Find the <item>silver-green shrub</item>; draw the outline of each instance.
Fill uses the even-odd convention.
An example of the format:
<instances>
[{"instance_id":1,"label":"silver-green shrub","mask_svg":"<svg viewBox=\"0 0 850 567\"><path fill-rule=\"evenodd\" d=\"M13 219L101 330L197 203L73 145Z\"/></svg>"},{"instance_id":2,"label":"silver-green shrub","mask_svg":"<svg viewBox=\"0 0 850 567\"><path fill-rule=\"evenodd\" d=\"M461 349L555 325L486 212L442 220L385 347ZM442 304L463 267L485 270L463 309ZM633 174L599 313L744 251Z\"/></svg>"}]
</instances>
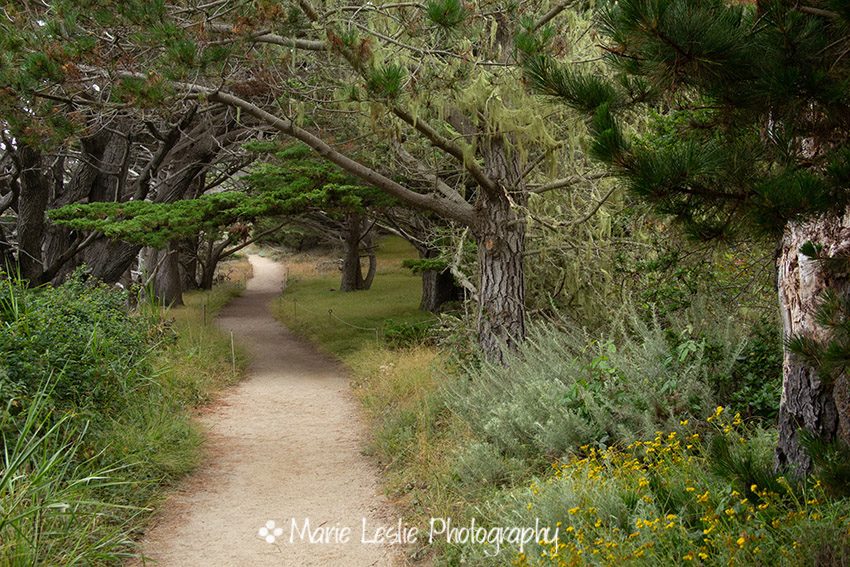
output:
<instances>
[{"instance_id":1,"label":"silver-green shrub","mask_svg":"<svg viewBox=\"0 0 850 567\"><path fill-rule=\"evenodd\" d=\"M724 349L708 348L706 340L690 338L689 328L676 332L664 328L656 321L645 322L628 313L606 336L594 336L581 329L541 325L531 329L528 340L506 367L488 365L468 370L462 378L451 383L445 392L447 406L461 418L481 441L491 445L506 456L532 461L551 462L584 445L603 446L630 442L678 424L680 420L709 414L714 402L709 384L712 379L730 371L740 350L731 336L723 341Z\"/></svg>"}]
</instances>

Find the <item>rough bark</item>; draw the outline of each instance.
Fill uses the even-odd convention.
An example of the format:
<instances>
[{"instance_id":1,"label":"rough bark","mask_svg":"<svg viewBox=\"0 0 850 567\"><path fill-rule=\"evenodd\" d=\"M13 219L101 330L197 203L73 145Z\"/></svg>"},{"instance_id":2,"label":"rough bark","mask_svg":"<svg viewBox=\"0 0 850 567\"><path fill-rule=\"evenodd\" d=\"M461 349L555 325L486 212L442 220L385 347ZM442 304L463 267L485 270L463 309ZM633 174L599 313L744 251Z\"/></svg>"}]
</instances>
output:
<instances>
[{"instance_id":1,"label":"rough bark","mask_svg":"<svg viewBox=\"0 0 850 567\"><path fill-rule=\"evenodd\" d=\"M224 241L216 243L207 239L204 243L205 252L204 255L204 260L201 267L201 276L200 287L205 290L212 289L214 283L216 270L217 266L220 261L228 242Z\"/></svg>"},{"instance_id":2,"label":"rough bark","mask_svg":"<svg viewBox=\"0 0 850 567\"><path fill-rule=\"evenodd\" d=\"M199 237L192 239L182 239L179 243L179 251L181 286L184 291L195 289L199 287L199 284L197 276L199 269L198 255L199 251Z\"/></svg>"},{"instance_id":3,"label":"rough bark","mask_svg":"<svg viewBox=\"0 0 850 567\"><path fill-rule=\"evenodd\" d=\"M105 185L109 183L110 176L106 173L120 166L115 161L127 146L127 139L112 130L101 128L93 135L81 139L81 156L72 172L68 183L62 185L61 190L57 189L48 207L53 209L84 200L91 202L98 200L98 195L107 195L109 191ZM73 243L76 237L70 229L50 224L45 234L45 264L49 267L55 265ZM79 256L58 268L51 282L59 285L80 262ZM115 152L117 146L121 152ZM111 148L107 155L107 147Z\"/></svg>"},{"instance_id":4,"label":"rough bark","mask_svg":"<svg viewBox=\"0 0 850 567\"><path fill-rule=\"evenodd\" d=\"M525 336L525 296L523 255L525 240L525 223L506 201L492 201L483 209L476 236L478 245L478 266L480 271L478 328L479 344L488 360L498 363L504 363L507 352L515 349Z\"/></svg>"},{"instance_id":5,"label":"rough bark","mask_svg":"<svg viewBox=\"0 0 850 567\"><path fill-rule=\"evenodd\" d=\"M45 225L45 215L49 198L49 182L43 173L43 159L40 151L29 146L22 144L18 150L20 173L20 192L18 200L17 220L18 262L21 276L28 281L36 282L40 278L43 268L42 244Z\"/></svg>"},{"instance_id":6,"label":"rough bark","mask_svg":"<svg viewBox=\"0 0 850 567\"><path fill-rule=\"evenodd\" d=\"M81 262L87 266L93 276L107 283L113 283L119 281L122 276L133 264L143 246L123 242L100 239L83 252Z\"/></svg>"},{"instance_id":7,"label":"rough bark","mask_svg":"<svg viewBox=\"0 0 850 567\"><path fill-rule=\"evenodd\" d=\"M143 251L145 270L145 279L151 278L153 294L160 303L167 306L183 305L182 288L179 259L179 248L177 242L171 242L167 249L159 250L148 248Z\"/></svg>"},{"instance_id":8,"label":"rough bark","mask_svg":"<svg viewBox=\"0 0 850 567\"><path fill-rule=\"evenodd\" d=\"M499 191L495 193L489 192L482 197L478 205L478 222L475 228L475 234L478 247L478 265L480 276L478 289L479 303L478 327L479 345L488 361L502 364L506 363L506 353L514 350L525 339L525 299L524 260L526 223L515 205L525 206L527 195L522 184L522 175L518 157L507 150L502 139L496 136L485 150L484 155L487 175L498 182Z\"/></svg>"},{"instance_id":9,"label":"rough bark","mask_svg":"<svg viewBox=\"0 0 850 567\"><path fill-rule=\"evenodd\" d=\"M823 246L822 255L826 257L850 256L850 217L835 215L803 223L790 223L785 230L777 263L778 273L777 286L785 337L803 336L821 343L830 340L830 331L817 323L815 317L825 292L833 292L839 297L846 298L850 292L850 280L847 273L838 273L822 261L810 258L801 253L800 249L807 241ZM800 433L804 430L809 435L828 443L838 440L850 443L850 393L847 376L822 376L815 367L786 349L783 367L783 385L779 418L779 440L776 452L776 464L778 469L800 475L810 473L813 461L801 444Z\"/></svg>"}]
</instances>

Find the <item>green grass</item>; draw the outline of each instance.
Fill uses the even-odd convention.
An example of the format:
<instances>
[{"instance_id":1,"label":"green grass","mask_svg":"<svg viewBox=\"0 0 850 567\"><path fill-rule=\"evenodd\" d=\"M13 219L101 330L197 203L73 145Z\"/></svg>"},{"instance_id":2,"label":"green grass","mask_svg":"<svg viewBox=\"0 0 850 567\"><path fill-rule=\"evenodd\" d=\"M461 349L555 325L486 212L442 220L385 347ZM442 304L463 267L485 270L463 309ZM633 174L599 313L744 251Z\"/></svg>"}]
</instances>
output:
<instances>
[{"instance_id":1,"label":"green grass","mask_svg":"<svg viewBox=\"0 0 850 567\"><path fill-rule=\"evenodd\" d=\"M63 293L62 289L22 290L5 303L0 325L10 325L7 339L29 347L32 360L45 360L43 342L36 341L44 326L70 325L68 333L50 341L47 350L65 348L76 356L73 375L64 365L45 362L43 367L34 367L38 392L15 389L16 381L5 378L3 364L19 364L23 353L17 346L0 351L0 392L4 396L0 419L0 566L49 565L119 565L138 553L135 544L153 509L167 496L167 488L199 463L202 436L190 417L197 406L210 400L218 390L241 378L245 358L237 351L234 366L230 338L212 324L217 311L241 290L246 271L238 270L238 280L208 291L185 294L186 306L158 313L147 304L131 315L104 300L117 292L103 291L72 301L59 301L64 311L54 318L51 304L37 298ZM106 404L88 404L57 397L67 391L67 383L91 365L96 362L100 380L115 391ZM70 329L89 336L89 340L62 344L63 336L71 337ZM106 314L94 325L90 319L97 313ZM39 330L33 338L25 322Z\"/></svg>"},{"instance_id":2,"label":"green grass","mask_svg":"<svg viewBox=\"0 0 850 567\"><path fill-rule=\"evenodd\" d=\"M421 279L400 265L403 260L416 257L416 251L402 239L393 237L382 239L378 253L378 270L373 284L370 290L344 293L337 291L340 277L337 269L321 271L314 268L322 259L295 257L282 260L291 266L287 289L275 307L275 313L291 330L315 343L324 350L344 360L360 350L380 346L384 329L387 324L427 320L434 317L418 310L421 294Z\"/></svg>"}]
</instances>

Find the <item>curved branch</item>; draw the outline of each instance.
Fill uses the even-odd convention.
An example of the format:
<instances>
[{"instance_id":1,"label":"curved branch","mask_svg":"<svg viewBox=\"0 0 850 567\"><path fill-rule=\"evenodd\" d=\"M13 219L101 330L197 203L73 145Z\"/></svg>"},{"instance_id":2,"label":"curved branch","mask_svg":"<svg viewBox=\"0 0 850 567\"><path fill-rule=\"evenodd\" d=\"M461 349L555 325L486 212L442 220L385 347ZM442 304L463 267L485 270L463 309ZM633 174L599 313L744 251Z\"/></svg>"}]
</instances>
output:
<instances>
[{"instance_id":1,"label":"curved branch","mask_svg":"<svg viewBox=\"0 0 850 567\"><path fill-rule=\"evenodd\" d=\"M215 91L202 87L191 85L189 87L195 92L206 95L208 100L239 108L283 133L299 140L304 143L326 159L334 163L346 171L405 203L411 206L431 211L467 225L473 225L473 207L467 203L461 203L432 195L426 195L415 192L370 168L340 153L319 137L295 125L291 120L282 118L270 113L247 101L229 93Z\"/></svg>"}]
</instances>

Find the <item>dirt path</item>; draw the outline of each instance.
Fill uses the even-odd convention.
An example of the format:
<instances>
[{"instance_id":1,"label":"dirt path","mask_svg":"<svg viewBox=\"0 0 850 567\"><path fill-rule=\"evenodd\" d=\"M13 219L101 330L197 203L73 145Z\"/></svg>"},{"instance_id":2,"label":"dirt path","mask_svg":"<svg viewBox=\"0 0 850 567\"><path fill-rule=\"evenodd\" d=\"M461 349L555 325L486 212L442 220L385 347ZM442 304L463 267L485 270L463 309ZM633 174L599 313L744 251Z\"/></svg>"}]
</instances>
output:
<instances>
[{"instance_id":1,"label":"dirt path","mask_svg":"<svg viewBox=\"0 0 850 567\"><path fill-rule=\"evenodd\" d=\"M201 418L208 431L207 461L163 507L163 512L142 543L144 552L152 560L163 566L336 566L355 567L394 564L395 547L361 543L362 518L372 525L392 525L386 503L379 495L376 473L361 452L363 433L346 378L339 367L282 328L269 311L269 303L280 294L283 267L269 259L251 255L254 274L243 295L224 308L218 323L248 349L252 361L245 381L224 396L215 409ZM308 518L312 527L351 526L351 541L346 544L309 544L297 532L291 542L293 517L299 530ZM281 531L273 544L267 543L257 532L271 519Z\"/></svg>"}]
</instances>

